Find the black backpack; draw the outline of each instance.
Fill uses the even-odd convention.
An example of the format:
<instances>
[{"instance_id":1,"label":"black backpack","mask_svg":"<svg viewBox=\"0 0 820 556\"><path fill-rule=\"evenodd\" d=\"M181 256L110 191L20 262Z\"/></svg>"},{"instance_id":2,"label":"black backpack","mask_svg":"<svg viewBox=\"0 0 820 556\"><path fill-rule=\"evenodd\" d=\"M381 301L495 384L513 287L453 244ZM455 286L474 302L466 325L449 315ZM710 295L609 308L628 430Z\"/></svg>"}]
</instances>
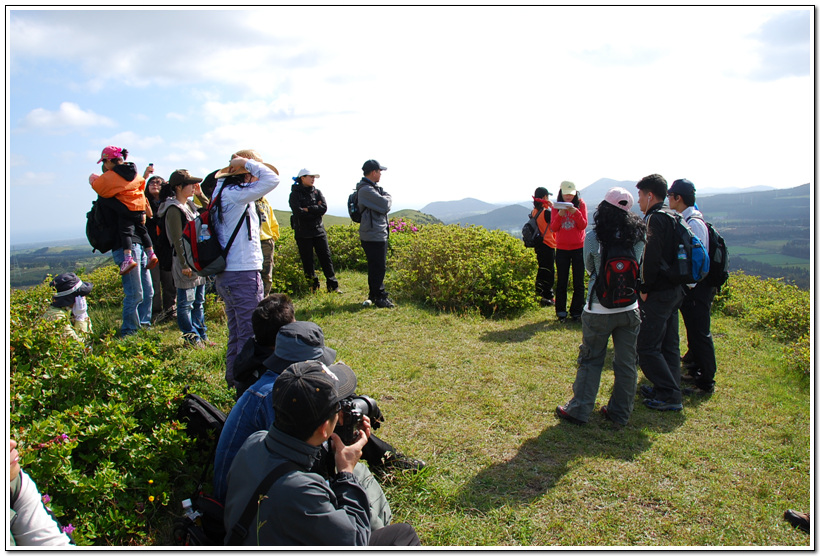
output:
<instances>
[{"instance_id":1,"label":"black backpack","mask_svg":"<svg viewBox=\"0 0 820 556\"><path fill-rule=\"evenodd\" d=\"M594 291L600 304L607 308L619 308L629 306L638 300L639 290L640 265L634 254L634 246L623 242L617 242L607 246L601 243L601 264L594 277ZM592 296L590 296L589 307L592 307Z\"/></svg>"},{"instance_id":2,"label":"black backpack","mask_svg":"<svg viewBox=\"0 0 820 556\"><path fill-rule=\"evenodd\" d=\"M86 235L89 243L92 247L92 251L98 251L101 253L105 253L113 249L119 245L119 233L117 223L117 214L111 209L102 205L99 198L92 202L92 206L90 210L87 214Z\"/></svg>"},{"instance_id":3,"label":"black backpack","mask_svg":"<svg viewBox=\"0 0 820 556\"><path fill-rule=\"evenodd\" d=\"M538 226L537 221L538 218L544 210L542 207L536 214L536 215L529 218L522 228L522 237L525 247L530 248L535 248L538 244L543 242L543 236Z\"/></svg>"},{"instance_id":4,"label":"black backpack","mask_svg":"<svg viewBox=\"0 0 820 556\"><path fill-rule=\"evenodd\" d=\"M361 223L362 214L358 206L358 188L354 192L349 195L347 202L349 216L352 221L356 223Z\"/></svg>"},{"instance_id":5,"label":"black backpack","mask_svg":"<svg viewBox=\"0 0 820 556\"><path fill-rule=\"evenodd\" d=\"M719 289L728 279L729 275L728 270L728 265L729 259L728 250L724 239L714 226L700 217L692 217L703 221L708 231L709 237L709 258L710 260L709 273L703 281L708 285Z\"/></svg>"}]
</instances>

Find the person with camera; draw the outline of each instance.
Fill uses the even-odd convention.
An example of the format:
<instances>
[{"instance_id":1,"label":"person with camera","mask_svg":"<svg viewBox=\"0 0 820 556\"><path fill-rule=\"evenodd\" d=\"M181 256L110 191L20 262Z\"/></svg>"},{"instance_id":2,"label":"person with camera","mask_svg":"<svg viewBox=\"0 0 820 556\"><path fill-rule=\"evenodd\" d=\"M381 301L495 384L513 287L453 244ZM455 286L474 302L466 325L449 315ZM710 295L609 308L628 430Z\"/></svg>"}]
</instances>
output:
<instances>
[{"instance_id":1,"label":"person with camera","mask_svg":"<svg viewBox=\"0 0 820 556\"><path fill-rule=\"evenodd\" d=\"M343 424L342 401L352 396L356 388L356 376L350 368L340 363L328 366L320 361L307 361L289 366L277 380L273 392L274 422L268 431L258 431L250 436L236 456L228 476L228 494L225 507L226 544L247 546L320 545L345 546L420 546L420 541L412 526L405 524L389 525L375 531L371 530L368 496L353 472L371 433L370 418L363 416L356 437L351 444L345 444L336 432L337 424ZM330 439L336 472L329 481L311 470L322 445Z\"/></svg>"},{"instance_id":2,"label":"person with camera","mask_svg":"<svg viewBox=\"0 0 820 556\"><path fill-rule=\"evenodd\" d=\"M275 381L286 368L295 363L311 360L317 360L332 366L336 356L336 351L325 346L323 332L315 323L303 321L291 321L279 324L293 315L292 303L286 297L286 303L273 298L275 294L262 301L253 314L255 337L258 342L273 343L271 356L265 359L262 376L246 390L229 413L218 442L214 464L214 496L223 502L227 492L227 476L235 456L248 437L256 431L269 429L275 418L272 400ZM369 470L405 469L416 472L425 466L424 462L404 455L383 440L371 434L370 440L363 450L363 457L369 466L356 469L358 477L368 492L375 524L388 523L390 518L389 508L384 500L384 495ZM359 396L350 402L362 404L365 414L375 422L373 428L378 428L382 417L376 401L364 396ZM318 472L325 473L327 461L321 461L315 466ZM276 327L275 340L271 340L268 331ZM263 353L268 350L261 345L255 353Z\"/></svg>"}]
</instances>

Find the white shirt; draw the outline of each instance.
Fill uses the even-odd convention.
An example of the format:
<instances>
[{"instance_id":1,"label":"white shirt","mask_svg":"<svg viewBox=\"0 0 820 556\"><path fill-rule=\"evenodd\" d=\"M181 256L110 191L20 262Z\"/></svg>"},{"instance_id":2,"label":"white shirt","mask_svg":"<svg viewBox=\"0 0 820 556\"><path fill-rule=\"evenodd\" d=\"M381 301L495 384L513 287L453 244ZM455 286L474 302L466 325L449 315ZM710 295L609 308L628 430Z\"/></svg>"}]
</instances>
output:
<instances>
[{"instance_id":1,"label":"white shirt","mask_svg":"<svg viewBox=\"0 0 820 556\"><path fill-rule=\"evenodd\" d=\"M248 223L243 223L228 253L226 271L261 270L263 261L259 233L259 222L254 203L279 185L279 176L262 163L249 159L244 168L259 180L242 187L226 187L221 194L221 212L222 220L217 219L217 233L221 246L226 246L237 224L247 209L250 221L250 239L248 235ZM214 199L224 185L224 177L218 181L214 194Z\"/></svg>"}]
</instances>

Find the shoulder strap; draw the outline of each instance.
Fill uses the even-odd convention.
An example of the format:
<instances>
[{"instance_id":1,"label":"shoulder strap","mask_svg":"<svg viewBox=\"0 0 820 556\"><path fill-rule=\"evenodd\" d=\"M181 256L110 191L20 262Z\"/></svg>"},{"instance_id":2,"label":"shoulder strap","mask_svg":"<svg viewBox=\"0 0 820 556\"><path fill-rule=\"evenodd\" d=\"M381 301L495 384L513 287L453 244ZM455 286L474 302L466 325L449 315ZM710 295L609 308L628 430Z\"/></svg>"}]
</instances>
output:
<instances>
[{"instance_id":1,"label":"shoulder strap","mask_svg":"<svg viewBox=\"0 0 820 556\"><path fill-rule=\"evenodd\" d=\"M251 233L250 228L249 209L249 205L246 205L246 208L231 236L223 251L227 254L239 231L244 221L247 219L248 223L248 232L250 237Z\"/></svg>"},{"instance_id":2,"label":"shoulder strap","mask_svg":"<svg viewBox=\"0 0 820 556\"><path fill-rule=\"evenodd\" d=\"M268 492L271 487L277 480L290 471L300 470L300 466L291 461L287 461L274 468L257 487L238 521L233 527L229 538L226 544L228 546L238 546L246 537L248 533L248 525L252 516L256 510L259 496Z\"/></svg>"}]
</instances>

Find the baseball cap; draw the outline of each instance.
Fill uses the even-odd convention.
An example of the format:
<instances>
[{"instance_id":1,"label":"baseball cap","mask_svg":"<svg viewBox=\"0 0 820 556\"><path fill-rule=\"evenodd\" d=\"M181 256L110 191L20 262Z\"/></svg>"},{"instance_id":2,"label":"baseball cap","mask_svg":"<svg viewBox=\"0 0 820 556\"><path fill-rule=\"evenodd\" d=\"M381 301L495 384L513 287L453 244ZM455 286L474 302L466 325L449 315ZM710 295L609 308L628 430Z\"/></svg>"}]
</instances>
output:
<instances>
[{"instance_id":1,"label":"baseball cap","mask_svg":"<svg viewBox=\"0 0 820 556\"><path fill-rule=\"evenodd\" d=\"M125 160L126 156L121 148L114 146L106 146L102 151L100 159L97 162L97 164L101 163L104 160L117 159L121 158Z\"/></svg>"},{"instance_id":2,"label":"baseball cap","mask_svg":"<svg viewBox=\"0 0 820 556\"><path fill-rule=\"evenodd\" d=\"M312 176L318 178L321 176L317 173L309 171L307 168L303 168L298 172L297 177L298 178L305 176Z\"/></svg>"},{"instance_id":3,"label":"baseball cap","mask_svg":"<svg viewBox=\"0 0 820 556\"><path fill-rule=\"evenodd\" d=\"M570 194L575 195L577 190L575 184L569 181L562 181L560 186L562 195L568 195Z\"/></svg>"},{"instance_id":4,"label":"baseball cap","mask_svg":"<svg viewBox=\"0 0 820 556\"><path fill-rule=\"evenodd\" d=\"M363 165L362 169L365 174L369 173L375 170L380 170L384 171L388 168L381 166L379 162L373 159L371 159L366 161Z\"/></svg>"},{"instance_id":5,"label":"baseball cap","mask_svg":"<svg viewBox=\"0 0 820 556\"><path fill-rule=\"evenodd\" d=\"M284 431L295 430L305 430L309 427L316 428L323 420L328 419L338 402L354 394L356 387L356 377L351 368L341 363L327 366L320 361L304 361L289 366L274 382L272 401L275 412L275 421L279 429Z\"/></svg>"},{"instance_id":6,"label":"baseball cap","mask_svg":"<svg viewBox=\"0 0 820 556\"><path fill-rule=\"evenodd\" d=\"M604 200L612 205L622 209L628 211L632 208L634 200L632 196L628 191L621 187L613 187L605 195Z\"/></svg>"},{"instance_id":7,"label":"baseball cap","mask_svg":"<svg viewBox=\"0 0 820 556\"><path fill-rule=\"evenodd\" d=\"M673 182L672 186L668 189L668 194L685 195L695 195L695 186L690 180L686 179L678 179Z\"/></svg>"},{"instance_id":8,"label":"baseball cap","mask_svg":"<svg viewBox=\"0 0 820 556\"><path fill-rule=\"evenodd\" d=\"M168 182L171 187L176 187L180 185L185 185L197 183L201 182L202 178L195 177L191 176L186 169L180 169L174 171L170 176Z\"/></svg>"}]
</instances>

